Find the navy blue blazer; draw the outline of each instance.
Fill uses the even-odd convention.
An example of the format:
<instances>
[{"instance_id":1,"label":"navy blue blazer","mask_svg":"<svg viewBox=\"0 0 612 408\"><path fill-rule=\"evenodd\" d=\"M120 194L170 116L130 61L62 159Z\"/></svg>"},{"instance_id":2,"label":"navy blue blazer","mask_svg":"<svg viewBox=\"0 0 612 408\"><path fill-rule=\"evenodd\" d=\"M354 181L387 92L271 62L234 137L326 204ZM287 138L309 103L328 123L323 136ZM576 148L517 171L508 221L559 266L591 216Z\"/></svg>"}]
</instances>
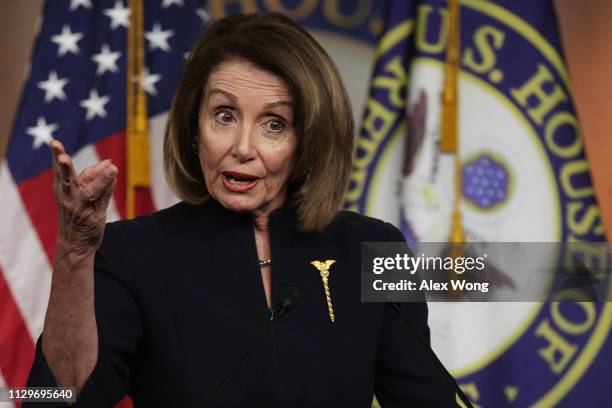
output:
<instances>
[{"instance_id":1,"label":"navy blue blazer","mask_svg":"<svg viewBox=\"0 0 612 408\"><path fill-rule=\"evenodd\" d=\"M200 407L258 336L271 318L262 283L251 216L226 210L213 199L202 205L193 206L182 203L148 216L108 224L95 260L95 306L100 345L97 363L78 398L77 407L112 407L127 393L137 407ZM374 394L383 407L457 407L454 394L418 344L395 310L380 303L361 303L360 298L360 242L404 241L401 233L389 223L349 212L341 212L323 233L300 233L295 229L297 216L293 207L287 205L270 214L273 304L287 286L299 289L298 305L280 320L262 346L226 388L214 407L370 407ZM29 386L55 385L55 381L42 353L40 340L29 380ZM338 261L330 268L329 283L336 322L331 322L319 271L309 262L329 259ZM429 339L426 303L408 303L401 310Z\"/></svg>"}]
</instances>

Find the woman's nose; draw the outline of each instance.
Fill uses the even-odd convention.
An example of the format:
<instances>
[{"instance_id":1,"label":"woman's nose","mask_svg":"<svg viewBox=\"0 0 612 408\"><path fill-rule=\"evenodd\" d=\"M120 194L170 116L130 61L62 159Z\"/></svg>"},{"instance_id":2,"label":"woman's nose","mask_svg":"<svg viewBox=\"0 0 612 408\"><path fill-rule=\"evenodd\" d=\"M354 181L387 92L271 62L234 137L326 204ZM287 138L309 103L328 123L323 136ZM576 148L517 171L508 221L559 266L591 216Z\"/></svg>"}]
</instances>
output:
<instances>
[{"instance_id":1,"label":"woman's nose","mask_svg":"<svg viewBox=\"0 0 612 408\"><path fill-rule=\"evenodd\" d=\"M245 125L241 127L237 134L232 153L237 158L242 162L252 160L255 155L255 150L253 144L254 134L254 130L252 126Z\"/></svg>"}]
</instances>

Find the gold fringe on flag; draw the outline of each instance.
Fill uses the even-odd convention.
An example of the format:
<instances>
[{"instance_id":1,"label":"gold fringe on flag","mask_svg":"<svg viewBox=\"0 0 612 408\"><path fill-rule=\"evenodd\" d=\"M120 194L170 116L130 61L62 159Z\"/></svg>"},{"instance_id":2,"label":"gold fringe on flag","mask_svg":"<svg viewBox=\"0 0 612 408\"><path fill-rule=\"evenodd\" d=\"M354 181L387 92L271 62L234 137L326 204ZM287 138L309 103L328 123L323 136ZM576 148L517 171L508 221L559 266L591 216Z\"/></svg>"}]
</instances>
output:
<instances>
[{"instance_id":1,"label":"gold fringe on flag","mask_svg":"<svg viewBox=\"0 0 612 408\"><path fill-rule=\"evenodd\" d=\"M460 23L459 0L448 0L448 37L444 69L444 85L442 93L441 136L440 151L444 153L453 154L455 163L454 180L455 196L452 218L452 224L449 242L454 243L464 242L460 205L461 201L461 167L459 143L458 112L458 80L460 69Z\"/></svg>"},{"instance_id":2,"label":"gold fringe on flag","mask_svg":"<svg viewBox=\"0 0 612 408\"><path fill-rule=\"evenodd\" d=\"M126 167L127 171L126 178L126 214L128 219L135 217L136 199L136 188L148 188L150 184L150 173L147 101L141 80L144 73L144 19L143 0L129 0L130 16L130 25L128 29L127 60L127 119L126 142Z\"/></svg>"}]
</instances>

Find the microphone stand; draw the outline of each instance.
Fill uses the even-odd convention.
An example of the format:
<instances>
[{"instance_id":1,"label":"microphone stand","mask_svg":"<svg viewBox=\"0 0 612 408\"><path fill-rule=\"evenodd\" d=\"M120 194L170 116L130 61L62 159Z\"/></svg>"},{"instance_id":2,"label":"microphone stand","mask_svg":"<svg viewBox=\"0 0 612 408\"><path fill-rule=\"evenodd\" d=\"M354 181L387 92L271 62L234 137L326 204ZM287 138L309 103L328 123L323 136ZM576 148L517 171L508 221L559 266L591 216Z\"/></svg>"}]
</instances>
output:
<instances>
[{"instance_id":1,"label":"microphone stand","mask_svg":"<svg viewBox=\"0 0 612 408\"><path fill-rule=\"evenodd\" d=\"M204 404L202 408L208 408L212 406L227 385L241 369L244 365L252 356L261 345L274 327L283 316L294 307L297 302L298 293L296 288L288 288L286 293L281 298L274 309L272 311L272 317L263 331L249 350L245 353L232 370L223 380Z\"/></svg>"},{"instance_id":2,"label":"microphone stand","mask_svg":"<svg viewBox=\"0 0 612 408\"><path fill-rule=\"evenodd\" d=\"M401 312L402 305L397 302L386 303L389 305L397 312L401 319L409 329L425 351L426 353L434 363L440 372L442 372L446 381L459 397L465 406L464 408L474 408L471 403L460 388L453 377L446 369L434 352L429 344L424 339L417 329Z\"/></svg>"}]
</instances>

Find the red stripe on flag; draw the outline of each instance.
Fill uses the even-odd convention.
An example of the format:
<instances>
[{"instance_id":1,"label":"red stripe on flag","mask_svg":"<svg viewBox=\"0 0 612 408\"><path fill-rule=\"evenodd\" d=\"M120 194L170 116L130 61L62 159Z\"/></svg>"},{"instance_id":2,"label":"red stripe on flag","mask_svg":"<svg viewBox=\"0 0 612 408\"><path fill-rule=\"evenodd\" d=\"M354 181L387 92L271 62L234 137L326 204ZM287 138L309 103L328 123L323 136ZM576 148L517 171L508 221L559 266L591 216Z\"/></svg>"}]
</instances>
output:
<instances>
[{"instance_id":1,"label":"red stripe on flag","mask_svg":"<svg viewBox=\"0 0 612 408\"><path fill-rule=\"evenodd\" d=\"M0 268L0 369L8 387L24 387L34 358L35 351L35 347L11 292L8 286L3 273Z\"/></svg>"},{"instance_id":2,"label":"red stripe on flag","mask_svg":"<svg viewBox=\"0 0 612 408\"><path fill-rule=\"evenodd\" d=\"M52 170L48 170L18 184L18 189L27 212L38 235L51 265L53 265L58 227L58 219L56 203L53 193L53 175Z\"/></svg>"},{"instance_id":3,"label":"red stripe on flag","mask_svg":"<svg viewBox=\"0 0 612 408\"><path fill-rule=\"evenodd\" d=\"M133 406L131 399L130 400L129 396L125 396L115 407L116 408L132 408Z\"/></svg>"},{"instance_id":4,"label":"red stripe on flag","mask_svg":"<svg viewBox=\"0 0 612 408\"><path fill-rule=\"evenodd\" d=\"M100 160L111 159L114 165L117 166L119 172L117 178L117 182L113 194L113 198L121 218L126 218L126 151L125 132L119 132L96 142L95 145Z\"/></svg>"},{"instance_id":5,"label":"red stripe on flag","mask_svg":"<svg viewBox=\"0 0 612 408\"><path fill-rule=\"evenodd\" d=\"M151 192L150 188L137 188L135 196L135 213L137 216L150 214L156 211L153 201Z\"/></svg>"}]
</instances>

